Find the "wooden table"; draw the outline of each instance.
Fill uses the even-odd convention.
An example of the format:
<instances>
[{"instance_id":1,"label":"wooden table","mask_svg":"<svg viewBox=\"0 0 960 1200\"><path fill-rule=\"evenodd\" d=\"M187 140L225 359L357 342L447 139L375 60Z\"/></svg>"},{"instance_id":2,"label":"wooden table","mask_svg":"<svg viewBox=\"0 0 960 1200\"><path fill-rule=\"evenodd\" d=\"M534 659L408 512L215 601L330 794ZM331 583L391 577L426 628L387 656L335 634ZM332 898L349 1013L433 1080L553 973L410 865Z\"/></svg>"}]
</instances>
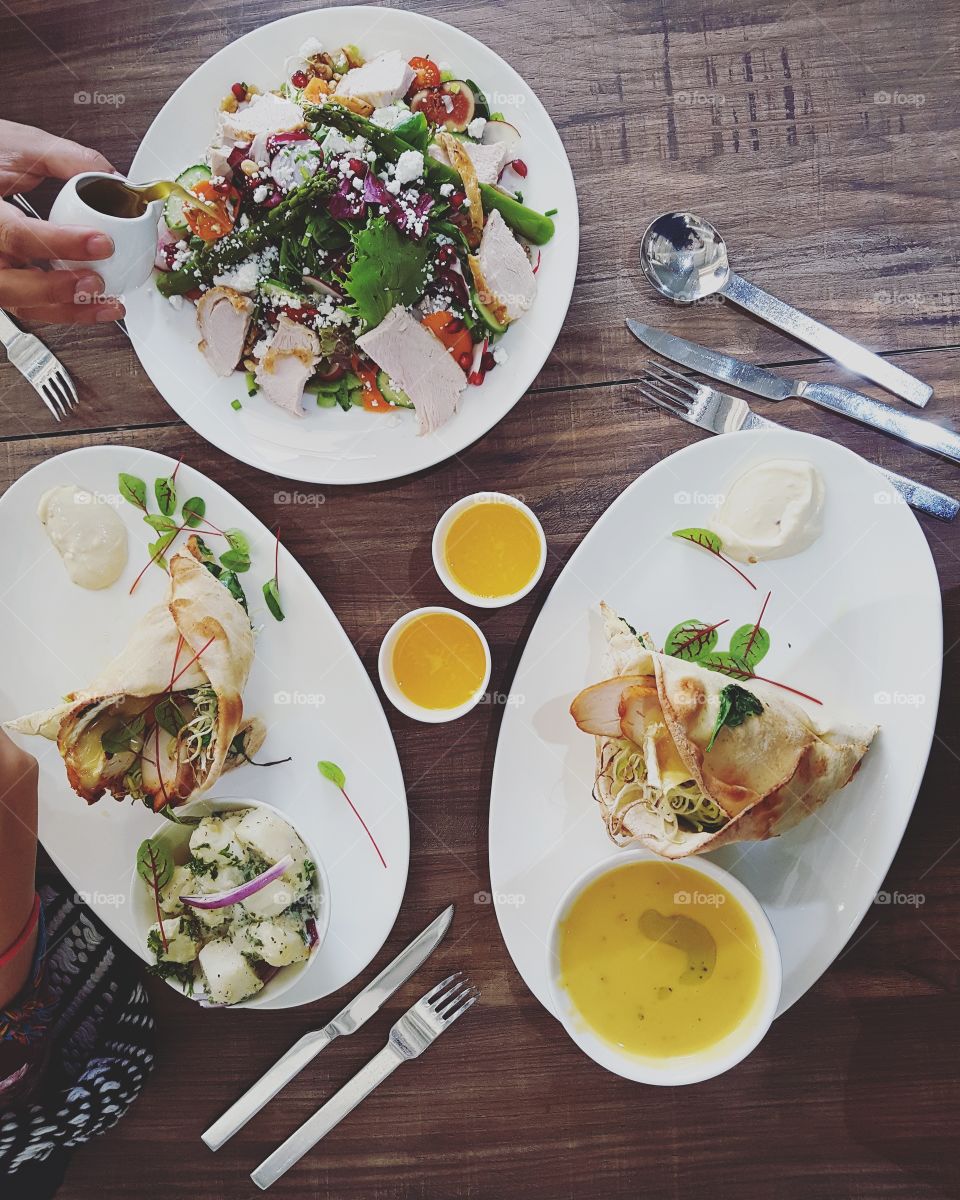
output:
<instances>
[{"instance_id":1,"label":"wooden table","mask_svg":"<svg viewBox=\"0 0 960 1200\"><path fill-rule=\"evenodd\" d=\"M607 506L638 473L695 437L685 425L637 406L629 393L642 354L622 326L626 313L762 363L797 364L807 378L842 380L842 372L724 304L703 305L696 316L655 298L636 270L639 233L654 214L680 204L711 217L726 233L744 273L928 380L936 390L929 414L949 421L960 410L960 310L956 222L960 8L946 0L913 6L894 0L765 4L604 0L520 0L507 4L416 0L411 6L462 26L501 53L533 84L557 123L574 167L581 205L582 247L578 284L565 328L535 387L500 426L460 457L413 480L325 491L323 507L283 513L285 539L332 603L373 677L379 638L404 609L445 599L429 563L429 531L448 502L479 485L522 493L541 515L552 549L546 577L530 600L481 619L494 653L493 690L508 691L526 634L564 560ZM957 985L960 980L957 645L960 634L960 528L922 519L942 578L946 624L944 694L936 742L916 811L884 889L924 895L923 907L875 906L832 970L776 1024L759 1050L729 1076L690 1089L658 1092L605 1075L580 1054L526 989L505 951L491 907L474 900L487 889L487 802L500 710L483 706L441 738L388 710L409 788L413 848L407 898L379 967L448 901L457 901L457 922L434 967L465 967L483 988L484 1004L419 1066L398 1075L273 1192L278 1196L410 1198L621 1197L931 1198L960 1196ZM160 1062L143 1096L115 1131L77 1153L62 1194L72 1200L252 1196L247 1171L381 1045L387 1012L330 1053L216 1157L200 1144L198 1131L296 1038L355 989L316 1007L276 1013L205 1013L155 986ZM215 51L257 25L308 4L51 0L0 0L5 115L95 144L123 168L170 90ZM81 445L124 443L170 452L213 475L269 525L279 481L226 458L186 428L152 389L123 336L114 327L47 332L83 392L77 416L57 428L13 369L0 363L0 488L47 456ZM793 401L777 409L784 423L841 440L875 461L958 493L957 469ZM123 105L74 103L74 92L122 95ZM390 1021L418 994L412 983L389 1006Z\"/></svg>"}]
</instances>

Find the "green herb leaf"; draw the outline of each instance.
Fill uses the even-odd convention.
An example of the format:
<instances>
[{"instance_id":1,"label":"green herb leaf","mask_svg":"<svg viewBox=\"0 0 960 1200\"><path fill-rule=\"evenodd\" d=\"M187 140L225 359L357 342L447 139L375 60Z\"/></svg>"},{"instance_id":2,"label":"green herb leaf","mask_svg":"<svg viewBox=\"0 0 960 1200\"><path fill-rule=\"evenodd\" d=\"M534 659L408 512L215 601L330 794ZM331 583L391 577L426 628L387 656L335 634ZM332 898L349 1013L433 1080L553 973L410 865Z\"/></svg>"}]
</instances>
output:
<instances>
[{"instance_id":1,"label":"green herb leaf","mask_svg":"<svg viewBox=\"0 0 960 1200\"><path fill-rule=\"evenodd\" d=\"M160 477L155 479L154 490L160 512L168 517L173 515L176 509L176 486L173 477Z\"/></svg>"},{"instance_id":2,"label":"green herb leaf","mask_svg":"<svg viewBox=\"0 0 960 1200\"><path fill-rule=\"evenodd\" d=\"M744 664L752 670L766 655L770 647L770 634L759 625L744 625L737 629L730 639L730 652L733 657Z\"/></svg>"},{"instance_id":3,"label":"green herb leaf","mask_svg":"<svg viewBox=\"0 0 960 1200\"><path fill-rule=\"evenodd\" d=\"M156 531L163 533L171 531L177 528L175 521L169 516L161 514L154 514L146 513L143 518L146 523Z\"/></svg>"},{"instance_id":4,"label":"green herb leaf","mask_svg":"<svg viewBox=\"0 0 960 1200\"><path fill-rule=\"evenodd\" d=\"M186 723L186 716L172 696L166 696L154 706L154 717L157 725L172 736L176 736Z\"/></svg>"},{"instance_id":5,"label":"green herb leaf","mask_svg":"<svg viewBox=\"0 0 960 1200\"><path fill-rule=\"evenodd\" d=\"M200 497L193 497L184 502L181 512L184 523L193 528L199 526L205 514L206 508L205 501Z\"/></svg>"},{"instance_id":6,"label":"green herb leaf","mask_svg":"<svg viewBox=\"0 0 960 1200\"><path fill-rule=\"evenodd\" d=\"M248 605L244 590L235 572L231 570L223 569L207 563L208 567L247 613Z\"/></svg>"},{"instance_id":7,"label":"green herb leaf","mask_svg":"<svg viewBox=\"0 0 960 1200\"><path fill-rule=\"evenodd\" d=\"M156 838L148 838L143 841L138 849L136 860L136 867L139 875L157 890L165 886L172 876L174 867L172 857L164 844Z\"/></svg>"},{"instance_id":8,"label":"green herb leaf","mask_svg":"<svg viewBox=\"0 0 960 1200\"><path fill-rule=\"evenodd\" d=\"M322 775L336 786L342 790L345 786L346 780L345 774L341 768L333 762L327 761L320 761L317 765L319 770Z\"/></svg>"},{"instance_id":9,"label":"green herb leaf","mask_svg":"<svg viewBox=\"0 0 960 1200\"><path fill-rule=\"evenodd\" d=\"M154 542L148 544L148 552L152 561L166 571L168 566L164 555L176 536L177 530L175 529L164 534Z\"/></svg>"},{"instance_id":10,"label":"green herb leaf","mask_svg":"<svg viewBox=\"0 0 960 1200\"><path fill-rule=\"evenodd\" d=\"M266 604L271 613L277 621L282 621L286 618L281 605L278 583L276 578L272 578L263 583L263 593Z\"/></svg>"},{"instance_id":11,"label":"green herb leaf","mask_svg":"<svg viewBox=\"0 0 960 1200\"><path fill-rule=\"evenodd\" d=\"M717 624L711 625L697 619L692 618L681 622L670 631L664 644L664 652L685 661L695 661L714 650L719 638Z\"/></svg>"},{"instance_id":12,"label":"green herb leaf","mask_svg":"<svg viewBox=\"0 0 960 1200\"><path fill-rule=\"evenodd\" d=\"M353 304L345 311L361 320L367 329L377 326L395 305L410 306L423 292L425 268L429 254L428 239L418 243L402 235L383 218L377 218L357 233L354 239L354 250L344 287Z\"/></svg>"},{"instance_id":13,"label":"green herb leaf","mask_svg":"<svg viewBox=\"0 0 960 1200\"><path fill-rule=\"evenodd\" d=\"M693 527L673 531L672 536L689 541L714 553L719 553L722 549L722 542L719 536L711 530L697 527Z\"/></svg>"},{"instance_id":14,"label":"green herb leaf","mask_svg":"<svg viewBox=\"0 0 960 1200\"><path fill-rule=\"evenodd\" d=\"M199 556L199 560L210 569L215 576L219 576L219 570L216 564L216 556L203 539L197 535L193 535L193 544Z\"/></svg>"},{"instance_id":15,"label":"green herb leaf","mask_svg":"<svg viewBox=\"0 0 960 1200\"><path fill-rule=\"evenodd\" d=\"M141 714L128 721L122 722L119 726L105 731L101 737L101 746L107 755L115 755L132 751L135 744L141 744L145 728L145 716Z\"/></svg>"},{"instance_id":16,"label":"green herb leaf","mask_svg":"<svg viewBox=\"0 0 960 1200\"><path fill-rule=\"evenodd\" d=\"M759 716L763 711L763 705L756 696L736 684L728 684L721 691L717 720L705 753L710 751L721 729L725 727L736 727L741 725L751 716Z\"/></svg>"},{"instance_id":17,"label":"green herb leaf","mask_svg":"<svg viewBox=\"0 0 960 1200\"><path fill-rule=\"evenodd\" d=\"M239 529L232 529L225 531L230 548L249 560L250 556L250 547L249 540L245 534Z\"/></svg>"},{"instance_id":18,"label":"green herb leaf","mask_svg":"<svg viewBox=\"0 0 960 1200\"><path fill-rule=\"evenodd\" d=\"M228 571L239 573L249 571L251 563L249 557L236 550L230 550L221 555L220 560L221 566Z\"/></svg>"},{"instance_id":19,"label":"green herb leaf","mask_svg":"<svg viewBox=\"0 0 960 1200\"><path fill-rule=\"evenodd\" d=\"M129 502L143 511L147 512L147 500L146 485L144 481L138 477L125 473L120 473L118 477L118 485L121 496Z\"/></svg>"}]
</instances>

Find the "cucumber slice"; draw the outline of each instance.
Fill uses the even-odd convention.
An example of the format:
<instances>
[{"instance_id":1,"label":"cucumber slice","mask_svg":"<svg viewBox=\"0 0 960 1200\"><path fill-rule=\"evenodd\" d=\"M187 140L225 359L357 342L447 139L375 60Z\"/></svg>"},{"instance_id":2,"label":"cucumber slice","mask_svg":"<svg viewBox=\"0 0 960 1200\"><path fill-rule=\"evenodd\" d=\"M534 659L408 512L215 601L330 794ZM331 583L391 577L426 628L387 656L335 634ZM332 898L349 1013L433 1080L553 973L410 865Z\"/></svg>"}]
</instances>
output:
<instances>
[{"instance_id":1,"label":"cucumber slice","mask_svg":"<svg viewBox=\"0 0 960 1200\"><path fill-rule=\"evenodd\" d=\"M507 328L507 324L499 321L493 313L484 303L474 296L473 303L484 325L492 332L499 335L505 333Z\"/></svg>"},{"instance_id":2,"label":"cucumber slice","mask_svg":"<svg viewBox=\"0 0 960 1200\"><path fill-rule=\"evenodd\" d=\"M173 231L180 231L187 230L188 226L183 210L184 200L176 194L172 194L167 200L164 207L164 219L167 227ZM176 182L187 191L192 190L193 186L199 182L211 179L212 175L210 168L203 164L195 164L187 169L178 176Z\"/></svg>"},{"instance_id":3,"label":"cucumber slice","mask_svg":"<svg viewBox=\"0 0 960 1200\"><path fill-rule=\"evenodd\" d=\"M292 299L303 301L307 298L303 293L296 291L275 279L267 279L260 282L260 292L262 296L286 302Z\"/></svg>"},{"instance_id":4,"label":"cucumber slice","mask_svg":"<svg viewBox=\"0 0 960 1200\"><path fill-rule=\"evenodd\" d=\"M406 393L392 384L386 372L379 370L377 377L377 386L384 398L391 404L397 407L413 409L415 405Z\"/></svg>"}]
</instances>

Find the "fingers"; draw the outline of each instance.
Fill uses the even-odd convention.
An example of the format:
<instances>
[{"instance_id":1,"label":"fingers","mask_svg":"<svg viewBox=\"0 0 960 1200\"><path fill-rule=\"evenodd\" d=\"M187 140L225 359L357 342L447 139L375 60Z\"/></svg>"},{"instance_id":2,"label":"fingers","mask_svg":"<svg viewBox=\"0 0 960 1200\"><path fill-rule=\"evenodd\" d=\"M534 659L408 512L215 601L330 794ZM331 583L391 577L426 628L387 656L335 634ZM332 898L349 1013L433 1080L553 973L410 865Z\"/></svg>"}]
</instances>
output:
<instances>
[{"instance_id":1,"label":"fingers","mask_svg":"<svg viewBox=\"0 0 960 1200\"><path fill-rule=\"evenodd\" d=\"M0 270L0 307L24 309L76 303L88 304L103 292L103 279L93 271L44 271L36 268L20 269L9 269Z\"/></svg>"},{"instance_id":2,"label":"fingers","mask_svg":"<svg viewBox=\"0 0 960 1200\"><path fill-rule=\"evenodd\" d=\"M41 174L47 177L66 179L83 172L96 171L112 172L116 170L101 153L67 139L57 137L45 131L30 129L30 149L33 161L24 161L25 173Z\"/></svg>"},{"instance_id":3,"label":"fingers","mask_svg":"<svg viewBox=\"0 0 960 1200\"><path fill-rule=\"evenodd\" d=\"M0 255L23 261L59 259L90 261L105 259L113 253L112 238L89 227L79 226L61 226L27 217L8 204L0 204Z\"/></svg>"},{"instance_id":4,"label":"fingers","mask_svg":"<svg viewBox=\"0 0 960 1200\"><path fill-rule=\"evenodd\" d=\"M19 310L9 310L16 319L32 324L42 323L53 324L72 324L85 325L120 320L126 313L120 302L112 299L101 299L94 303L82 304L65 304L44 306Z\"/></svg>"}]
</instances>

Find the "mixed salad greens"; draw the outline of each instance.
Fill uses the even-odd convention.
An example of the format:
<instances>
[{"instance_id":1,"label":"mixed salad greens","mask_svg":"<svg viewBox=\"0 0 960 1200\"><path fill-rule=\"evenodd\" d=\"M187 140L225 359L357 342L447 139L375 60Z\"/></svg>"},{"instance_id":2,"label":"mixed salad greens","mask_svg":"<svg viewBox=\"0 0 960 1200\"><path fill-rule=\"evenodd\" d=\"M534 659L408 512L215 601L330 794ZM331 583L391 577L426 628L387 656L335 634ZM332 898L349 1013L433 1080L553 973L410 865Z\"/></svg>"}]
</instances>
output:
<instances>
[{"instance_id":1,"label":"mixed salad greens","mask_svg":"<svg viewBox=\"0 0 960 1200\"><path fill-rule=\"evenodd\" d=\"M172 195L164 210L157 251L157 290L178 306L184 296L196 303L202 350L219 375L246 369L248 391L302 416L305 392L321 407L361 407L374 413L414 407L419 431L428 433L450 418L467 383L478 385L507 355L497 340L535 301L538 248L555 233L552 217L525 206L519 188L527 173L517 129L489 107L481 89L426 57L404 58L394 49L366 61L354 45L328 52L313 38L289 61L289 77L273 93L236 81L222 103L218 129L204 162L191 166L177 178L187 191L215 206L215 217Z\"/></svg>"}]
</instances>

